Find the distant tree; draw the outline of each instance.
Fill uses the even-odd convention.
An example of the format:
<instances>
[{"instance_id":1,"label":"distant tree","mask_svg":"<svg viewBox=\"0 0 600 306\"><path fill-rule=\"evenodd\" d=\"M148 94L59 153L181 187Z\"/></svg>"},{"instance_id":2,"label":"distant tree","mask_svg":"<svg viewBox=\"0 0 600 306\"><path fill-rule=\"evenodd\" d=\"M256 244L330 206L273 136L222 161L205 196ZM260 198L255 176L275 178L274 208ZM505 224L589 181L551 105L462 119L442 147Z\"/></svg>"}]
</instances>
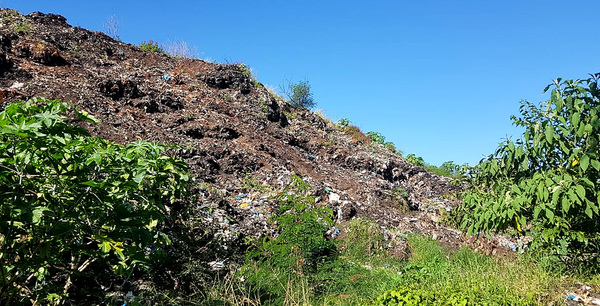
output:
<instances>
[{"instance_id":1,"label":"distant tree","mask_svg":"<svg viewBox=\"0 0 600 306\"><path fill-rule=\"evenodd\" d=\"M316 106L316 104L314 101L313 96L309 82L306 80L295 83L287 82L287 87L286 85L279 87L283 93L288 99L289 104L293 107L298 108L312 108Z\"/></svg>"},{"instance_id":2,"label":"distant tree","mask_svg":"<svg viewBox=\"0 0 600 306\"><path fill-rule=\"evenodd\" d=\"M116 40L120 40L120 38L118 34L119 26L119 22L115 14L112 15L108 16L104 24L104 31L107 35Z\"/></svg>"},{"instance_id":3,"label":"distant tree","mask_svg":"<svg viewBox=\"0 0 600 306\"><path fill-rule=\"evenodd\" d=\"M455 165L453 161L446 161L439 167L443 170L446 171L450 174L452 175L456 175L458 173L460 166L456 164Z\"/></svg>"},{"instance_id":4,"label":"distant tree","mask_svg":"<svg viewBox=\"0 0 600 306\"><path fill-rule=\"evenodd\" d=\"M186 41L177 39L179 40L169 40L166 47L167 53L173 56L181 58L185 58L192 59L196 58L196 53L197 53L196 49L192 46Z\"/></svg>"}]
</instances>

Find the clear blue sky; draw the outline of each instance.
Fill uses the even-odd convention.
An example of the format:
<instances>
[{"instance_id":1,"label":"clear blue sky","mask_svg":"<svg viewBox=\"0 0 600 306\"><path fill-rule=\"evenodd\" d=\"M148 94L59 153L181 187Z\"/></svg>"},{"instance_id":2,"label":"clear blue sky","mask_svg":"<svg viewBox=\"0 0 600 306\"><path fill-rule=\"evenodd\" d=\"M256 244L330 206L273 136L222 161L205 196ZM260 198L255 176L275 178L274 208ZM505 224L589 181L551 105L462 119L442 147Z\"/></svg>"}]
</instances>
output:
<instances>
[{"instance_id":1,"label":"clear blue sky","mask_svg":"<svg viewBox=\"0 0 600 306\"><path fill-rule=\"evenodd\" d=\"M150 39L165 43L169 40L184 40L196 48L199 57L220 62L243 62L252 68L260 82L275 88L286 79L310 81L318 107L333 119L348 118L364 131L379 131L406 153L414 153L430 164L439 165L445 161L475 164L485 155L493 152L504 136L521 134L511 125L510 114L518 114L519 101L525 99L534 102L545 100L542 89L556 77L585 78L591 73L600 72L600 27L598 22L599 0L478 1L398 1L259 1L132 1L0 0L0 6L15 9L23 13L39 12L63 14L71 25L101 31L108 16L115 14L119 22L119 35L124 42L135 44Z\"/></svg>"}]
</instances>

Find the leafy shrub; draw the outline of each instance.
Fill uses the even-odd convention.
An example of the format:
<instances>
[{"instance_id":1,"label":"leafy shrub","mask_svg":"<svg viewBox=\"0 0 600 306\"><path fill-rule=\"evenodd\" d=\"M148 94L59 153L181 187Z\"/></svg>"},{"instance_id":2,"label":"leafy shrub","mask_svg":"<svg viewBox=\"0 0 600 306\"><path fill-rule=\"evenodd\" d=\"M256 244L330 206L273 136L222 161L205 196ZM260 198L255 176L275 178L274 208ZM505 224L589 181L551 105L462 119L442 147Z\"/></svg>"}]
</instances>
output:
<instances>
[{"instance_id":1,"label":"leafy shrub","mask_svg":"<svg viewBox=\"0 0 600 306\"><path fill-rule=\"evenodd\" d=\"M289 103L292 107L299 108L312 108L316 106L316 104L314 101L313 95L311 91L311 87L308 81L304 80L297 83L290 83L282 90L284 94L288 97Z\"/></svg>"},{"instance_id":2,"label":"leafy shrub","mask_svg":"<svg viewBox=\"0 0 600 306\"><path fill-rule=\"evenodd\" d=\"M70 107L65 103L37 98L28 101L10 104L0 115L0 227L0 282L1 302L39 302L60 301L64 296L75 297L79 290L87 290L86 295L98 294L101 289L84 288L71 285L79 281L96 284L106 278L106 273L122 276L130 275L133 268L146 266L153 255L161 253L161 246L170 243L170 238L159 230L168 210L165 205L185 196L188 177L186 165L181 161L162 155L166 148L159 144L139 141L123 146L98 138L90 137L86 130L70 124L64 115ZM80 119L99 122L84 111L73 111Z\"/></svg>"},{"instance_id":3,"label":"leafy shrub","mask_svg":"<svg viewBox=\"0 0 600 306\"><path fill-rule=\"evenodd\" d=\"M531 301L526 301L521 299L503 295L497 293L491 294L487 292L482 293L473 291L467 292L449 290L443 294L437 294L425 288L419 288L415 286L403 286L397 289L390 290L378 297L375 305L415 305L413 306L422 305L459 306L480 305L498 305L536 305Z\"/></svg>"},{"instance_id":4,"label":"leafy shrub","mask_svg":"<svg viewBox=\"0 0 600 306\"><path fill-rule=\"evenodd\" d=\"M525 129L523 136L515 142L508 140L501 144L493 155L482 161L472 170L474 176L473 187L465 193L463 204L455 213L462 227L473 233L481 231L505 230L512 226L517 232L533 234L535 246L548 248L555 254L566 260L581 259L597 267L600 250L600 227L599 208L600 194L598 186L600 178L600 93L598 86L599 73L587 80L565 81L558 79L543 91L553 86L550 99L537 105L524 101L520 109L522 118L512 117L514 124Z\"/></svg>"},{"instance_id":5,"label":"leafy shrub","mask_svg":"<svg viewBox=\"0 0 600 306\"><path fill-rule=\"evenodd\" d=\"M390 152L395 153L397 152L396 148L393 142L385 142L384 145L384 147L390 151Z\"/></svg>"},{"instance_id":6,"label":"leafy shrub","mask_svg":"<svg viewBox=\"0 0 600 306\"><path fill-rule=\"evenodd\" d=\"M343 129L344 128L348 126L352 122L348 119L346 118L342 118L338 120L337 125L341 128Z\"/></svg>"},{"instance_id":7,"label":"leafy shrub","mask_svg":"<svg viewBox=\"0 0 600 306\"><path fill-rule=\"evenodd\" d=\"M18 33L25 34L26 34L30 31L31 27L31 24L26 20L22 21L20 21L16 22L13 26L13 30Z\"/></svg>"},{"instance_id":8,"label":"leafy shrub","mask_svg":"<svg viewBox=\"0 0 600 306\"><path fill-rule=\"evenodd\" d=\"M451 161L445 161L441 166L427 165L426 169L438 175L443 176L458 178L463 177L466 173L467 165L460 166L455 164Z\"/></svg>"},{"instance_id":9,"label":"leafy shrub","mask_svg":"<svg viewBox=\"0 0 600 306\"><path fill-rule=\"evenodd\" d=\"M371 139L371 142L380 144L384 144L385 142L385 136L384 136L379 132L369 131L371 132L367 132L366 135L367 136Z\"/></svg>"},{"instance_id":10,"label":"leafy shrub","mask_svg":"<svg viewBox=\"0 0 600 306\"><path fill-rule=\"evenodd\" d=\"M257 252L249 252L249 258L255 258L259 255L265 259L271 267L290 269L298 274L315 272L321 264L334 260L337 256L337 249L334 243L324 238L328 227L333 225L333 212L328 208L314 206L314 197L305 195L311 187L299 177L294 175L291 183L277 197L280 206L278 214L272 217L271 221L276 223L279 234L276 238L264 241Z\"/></svg>"},{"instance_id":11,"label":"leafy shrub","mask_svg":"<svg viewBox=\"0 0 600 306\"><path fill-rule=\"evenodd\" d=\"M150 52L164 53L164 51L162 47L158 45L158 43L157 41L149 40L150 41L145 41L141 43L140 42L139 48L142 50Z\"/></svg>"},{"instance_id":12,"label":"leafy shrub","mask_svg":"<svg viewBox=\"0 0 600 306\"><path fill-rule=\"evenodd\" d=\"M412 154L408 154L405 158L406 161L417 166L423 167L425 166L425 162L422 157L416 156L417 155L410 153Z\"/></svg>"}]
</instances>

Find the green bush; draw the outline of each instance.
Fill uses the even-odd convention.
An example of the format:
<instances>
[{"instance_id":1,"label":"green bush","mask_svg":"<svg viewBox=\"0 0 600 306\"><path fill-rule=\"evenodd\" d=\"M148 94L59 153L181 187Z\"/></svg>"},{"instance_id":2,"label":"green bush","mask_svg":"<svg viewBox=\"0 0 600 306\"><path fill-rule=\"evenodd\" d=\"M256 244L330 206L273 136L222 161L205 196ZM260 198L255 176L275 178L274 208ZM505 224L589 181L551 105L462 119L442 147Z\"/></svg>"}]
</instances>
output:
<instances>
[{"instance_id":1,"label":"green bush","mask_svg":"<svg viewBox=\"0 0 600 306\"><path fill-rule=\"evenodd\" d=\"M415 286L404 286L397 289L387 291L377 298L375 305L387 306L396 305L404 305L408 306L427 305L454 306L465 306L486 305L490 306L513 305L535 305L534 302L521 299L496 293L492 294L488 292L474 292L454 291L450 289L442 294L437 294L425 288L419 288Z\"/></svg>"},{"instance_id":2,"label":"green bush","mask_svg":"<svg viewBox=\"0 0 600 306\"><path fill-rule=\"evenodd\" d=\"M406 161L417 166L423 167L425 166L425 162L422 157L416 156L417 155L410 153L412 154L408 154L405 158Z\"/></svg>"},{"instance_id":3,"label":"green bush","mask_svg":"<svg viewBox=\"0 0 600 306\"><path fill-rule=\"evenodd\" d=\"M139 48L142 50L150 52L164 53L164 51L162 47L158 45L158 42L151 40L147 41L143 41L145 42L140 43Z\"/></svg>"},{"instance_id":4,"label":"green bush","mask_svg":"<svg viewBox=\"0 0 600 306\"><path fill-rule=\"evenodd\" d=\"M279 212L270 219L277 225L278 236L270 240L265 240L257 252L249 252L250 258L255 258L258 254L273 267L288 269L299 274L311 273L316 271L321 264L333 261L338 256L337 248L333 242L325 238L325 233L329 226L333 225L333 214L331 209L323 207L314 207L314 197L306 195L310 188L300 177L293 175L292 182L277 198L280 202Z\"/></svg>"},{"instance_id":5,"label":"green bush","mask_svg":"<svg viewBox=\"0 0 600 306\"><path fill-rule=\"evenodd\" d=\"M102 139L90 137L86 130L70 124L65 114L94 122L99 122L84 111L71 111L69 104L38 98L11 104L0 114L0 234L0 303L22 302L43 303L60 300L66 296L77 299L78 294L91 295L102 294L104 289L91 287L109 286L111 283L99 284L109 274L126 277L134 268L147 266L153 255L162 254L161 246L171 243L169 237L160 230L168 211L167 205L185 196L188 179L187 168L183 162L164 155L165 147L159 144L139 141L126 145L115 144ZM84 282L91 286L83 286L77 282Z\"/></svg>"},{"instance_id":6,"label":"green bush","mask_svg":"<svg viewBox=\"0 0 600 306\"><path fill-rule=\"evenodd\" d=\"M599 215L600 185L600 94L598 87L599 73L587 80L565 81L557 80L544 91L553 86L550 99L537 105L524 101L520 109L522 118L513 117L514 124L525 129L523 137L515 141L507 140L501 144L493 155L482 161L471 171L474 176L473 188L465 192L462 206L455 212L461 226L470 233L500 231L512 227L517 233L534 235L533 247L547 248L564 260L580 259L597 268L600 251L600 219Z\"/></svg>"},{"instance_id":7,"label":"green bush","mask_svg":"<svg viewBox=\"0 0 600 306\"><path fill-rule=\"evenodd\" d=\"M284 87L283 93L287 96L289 100L289 104L293 107L298 108L312 108L316 106L316 104L314 101L313 95L311 91L311 87L308 81L304 80L297 83L289 83L285 89Z\"/></svg>"},{"instance_id":8,"label":"green bush","mask_svg":"<svg viewBox=\"0 0 600 306\"><path fill-rule=\"evenodd\" d=\"M385 136L384 136L379 132L370 131L365 134L370 138L373 143L384 144L385 142Z\"/></svg>"},{"instance_id":9,"label":"green bush","mask_svg":"<svg viewBox=\"0 0 600 306\"><path fill-rule=\"evenodd\" d=\"M348 119L346 118L342 118L338 120L337 124L340 128L344 129L345 127L350 126L348 125L352 122Z\"/></svg>"},{"instance_id":10,"label":"green bush","mask_svg":"<svg viewBox=\"0 0 600 306\"><path fill-rule=\"evenodd\" d=\"M390 151L390 152L395 153L397 152L396 148L393 142L385 142L384 145L384 147Z\"/></svg>"}]
</instances>

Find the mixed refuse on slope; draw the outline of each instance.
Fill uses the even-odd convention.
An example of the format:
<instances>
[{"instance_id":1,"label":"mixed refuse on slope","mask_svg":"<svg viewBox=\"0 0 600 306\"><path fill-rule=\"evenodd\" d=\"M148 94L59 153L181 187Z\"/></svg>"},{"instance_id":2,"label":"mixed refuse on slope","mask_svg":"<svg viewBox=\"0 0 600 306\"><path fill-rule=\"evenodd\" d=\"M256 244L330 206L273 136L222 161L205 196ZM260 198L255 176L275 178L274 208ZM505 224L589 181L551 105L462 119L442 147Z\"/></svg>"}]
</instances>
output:
<instances>
[{"instance_id":1,"label":"mixed refuse on slope","mask_svg":"<svg viewBox=\"0 0 600 306\"><path fill-rule=\"evenodd\" d=\"M216 64L197 59L175 58L164 53L144 51L133 45L114 40L102 33L70 26L64 17L52 14L34 13L25 16L6 9L0 12L0 109L9 103L39 96L71 103L89 112L102 121L102 125L84 124L93 135L122 143L143 139L179 145L172 151L188 163L198 185L194 192L199 215L204 220L197 232L205 231L208 224L226 248L245 236L272 235L274 230L267 220L277 206L271 196L289 184L291 175L297 174L312 186L317 205L330 207L336 214L338 224L328 232L332 240L343 236L344 222L352 218L364 218L376 222L390 242L387 246L402 255L402 241L407 233L416 232L425 234L452 248L457 248L466 243L486 253L511 252L523 247L523 242L498 236L489 238L482 235L470 238L440 222L449 211L459 203L454 195L462 189L449 178L439 176L407 162L401 157L380 145L365 143L352 138L328 119L307 110L289 108L287 102L268 90L253 77L249 69L243 64ZM218 270L225 255L215 252L214 258L206 259ZM399 125L397 129L410 129Z\"/></svg>"}]
</instances>

